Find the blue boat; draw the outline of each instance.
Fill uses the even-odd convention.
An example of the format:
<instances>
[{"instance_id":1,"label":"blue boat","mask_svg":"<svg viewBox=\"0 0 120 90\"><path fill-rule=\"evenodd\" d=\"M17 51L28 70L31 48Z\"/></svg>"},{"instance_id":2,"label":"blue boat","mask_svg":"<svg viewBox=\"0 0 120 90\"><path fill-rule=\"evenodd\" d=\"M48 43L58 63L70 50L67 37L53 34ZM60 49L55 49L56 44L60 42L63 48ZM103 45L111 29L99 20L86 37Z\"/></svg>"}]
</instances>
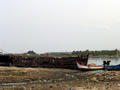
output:
<instances>
[{"instance_id":1,"label":"blue boat","mask_svg":"<svg viewBox=\"0 0 120 90\"><path fill-rule=\"evenodd\" d=\"M116 65L108 65L104 66L105 70L120 70L120 64Z\"/></svg>"}]
</instances>

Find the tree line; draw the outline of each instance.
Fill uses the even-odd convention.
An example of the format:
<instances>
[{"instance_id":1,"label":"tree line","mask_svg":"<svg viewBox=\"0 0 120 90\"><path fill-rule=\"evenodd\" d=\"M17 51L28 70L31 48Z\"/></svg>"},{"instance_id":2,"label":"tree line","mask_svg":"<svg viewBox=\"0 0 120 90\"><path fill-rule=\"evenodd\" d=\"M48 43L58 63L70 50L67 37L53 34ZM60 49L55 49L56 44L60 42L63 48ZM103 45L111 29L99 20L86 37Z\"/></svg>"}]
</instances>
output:
<instances>
[{"instance_id":1,"label":"tree line","mask_svg":"<svg viewBox=\"0 0 120 90\"><path fill-rule=\"evenodd\" d=\"M78 56L82 54L89 54L89 56L93 57L91 56L95 57L106 56L104 57L109 56L107 57L111 56L109 57L114 56L112 57L116 56L114 57L119 56L120 56L120 50L117 49L113 50L97 50L91 51L93 50L78 51L66 52L54 52L48 53L38 54L35 52L31 50L32 51L28 51L28 52L24 54L30 55L34 56L32 55L36 56L34 55L47 56L57 56L55 57L63 56L67 56L65 57L72 56Z\"/></svg>"},{"instance_id":2,"label":"tree line","mask_svg":"<svg viewBox=\"0 0 120 90\"><path fill-rule=\"evenodd\" d=\"M89 53L90 56L120 56L120 51L116 49L114 50L103 50L97 51L99 50L91 51L88 50L84 51L74 51L73 50L72 55L78 55L86 53Z\"/></svg>"}]
</instances>

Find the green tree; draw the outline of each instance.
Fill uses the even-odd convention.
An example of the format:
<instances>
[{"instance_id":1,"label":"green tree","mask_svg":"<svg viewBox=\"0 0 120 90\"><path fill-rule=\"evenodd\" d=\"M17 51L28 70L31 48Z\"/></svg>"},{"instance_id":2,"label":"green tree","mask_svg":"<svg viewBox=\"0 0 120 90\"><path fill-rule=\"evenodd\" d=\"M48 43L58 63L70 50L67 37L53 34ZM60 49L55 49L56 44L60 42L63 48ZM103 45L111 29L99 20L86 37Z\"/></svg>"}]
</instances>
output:
<instances>
[{"instance_id":1,"label":"green tree","mask_svg":"<svg viewBox=\"0 0 120 90\"><path fill-rule=\"evenodd\" d=\"M31 50L26 53L32 55L35 54L37 54L32 50Z\"/></svg>"}]
</instances>

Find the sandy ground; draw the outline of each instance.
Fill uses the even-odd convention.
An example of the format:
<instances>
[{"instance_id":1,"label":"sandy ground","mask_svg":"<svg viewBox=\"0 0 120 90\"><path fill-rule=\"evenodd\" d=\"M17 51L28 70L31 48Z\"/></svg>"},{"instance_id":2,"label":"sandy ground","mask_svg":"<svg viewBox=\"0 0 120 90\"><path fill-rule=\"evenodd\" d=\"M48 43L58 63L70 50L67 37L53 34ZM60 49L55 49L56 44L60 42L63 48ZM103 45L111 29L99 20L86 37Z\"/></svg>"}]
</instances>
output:
<instances>
[{"instance_id":1,"label":"sandy ground","mask_svg":"<svg viewBox=\"0 0 120 90\"><path fill-rule=\"evenodd\" d=\"M120 72L118 71L98 71L86 72L82 72L78 70L61 69L49 68L25 68L7 67L0 67L0 90L120 90Z\"/></svg>"}]
</instances>

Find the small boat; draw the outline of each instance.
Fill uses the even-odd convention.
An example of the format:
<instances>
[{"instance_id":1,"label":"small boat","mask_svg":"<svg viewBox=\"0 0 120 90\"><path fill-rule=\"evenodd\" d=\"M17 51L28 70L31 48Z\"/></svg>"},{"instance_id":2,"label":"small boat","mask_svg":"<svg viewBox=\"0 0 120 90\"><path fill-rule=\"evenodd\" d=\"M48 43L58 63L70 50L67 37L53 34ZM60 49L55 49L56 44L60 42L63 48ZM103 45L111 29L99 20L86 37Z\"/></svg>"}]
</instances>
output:
<instances>
[{"instance_id":1,"label":"small boat","mask_svg":"<svg viewBox=\"0 0 120 90\"><path fill-rule=\"evenodd\" d=\"M77 61L76 61L78 69L85 71L98 70L103 70L104 68L104 66L102 65L93 65L95 66L90 65L92 66L88 65L81 64Z\"/></svg>"},{"instance_id":2,"label":"small boat","mask_svg":"<svg viewBox=\"0 0 120 90\"><path fill-rule=\"evenodd\" d=\"M105 70L120 70L120 64L116 65L107 65L105 66Z\"/></svg>"}]
</instances>

